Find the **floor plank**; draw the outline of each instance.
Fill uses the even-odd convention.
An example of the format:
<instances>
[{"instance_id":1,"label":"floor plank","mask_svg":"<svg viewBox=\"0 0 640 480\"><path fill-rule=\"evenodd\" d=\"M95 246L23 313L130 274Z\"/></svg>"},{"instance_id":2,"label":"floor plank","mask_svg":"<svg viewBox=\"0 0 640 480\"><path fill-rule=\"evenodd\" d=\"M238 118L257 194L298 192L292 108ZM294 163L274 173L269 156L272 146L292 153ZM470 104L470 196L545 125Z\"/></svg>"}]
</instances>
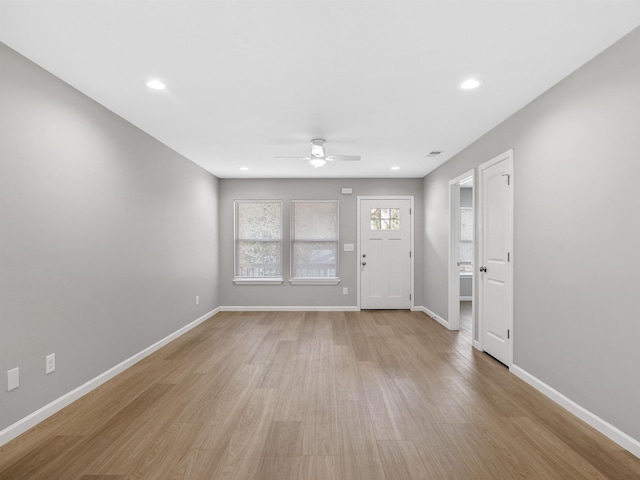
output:
<instances>
[{"instance_id":1,"label":"floor plank","mask_svg":"<svg viewBox=\"0 0 640 480\"><path fill-rule=\"evenodd\" d=\"M341 480L342 476L341 465L339 456L303 456L300 471L299 480Z\"/></svg>"}]
</instances>

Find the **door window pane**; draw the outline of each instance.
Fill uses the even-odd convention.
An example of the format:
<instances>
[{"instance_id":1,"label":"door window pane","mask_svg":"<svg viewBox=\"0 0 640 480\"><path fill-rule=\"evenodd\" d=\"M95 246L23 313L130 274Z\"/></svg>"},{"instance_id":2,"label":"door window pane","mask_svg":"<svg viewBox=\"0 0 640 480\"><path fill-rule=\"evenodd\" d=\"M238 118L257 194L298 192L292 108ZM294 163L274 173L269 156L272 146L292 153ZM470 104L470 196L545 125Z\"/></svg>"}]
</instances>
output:
<instances>
[{"instance_id":1,"label":"door window pane","mask_svg":"<svg viewBox=\"0 0 640 480\"><path fill-rule=\"evenodd\" d=\"M399 208L376 208L371 210L370 214L371 222L371 230L400 230L400 219Z\"/></svg>"}]
</instances>

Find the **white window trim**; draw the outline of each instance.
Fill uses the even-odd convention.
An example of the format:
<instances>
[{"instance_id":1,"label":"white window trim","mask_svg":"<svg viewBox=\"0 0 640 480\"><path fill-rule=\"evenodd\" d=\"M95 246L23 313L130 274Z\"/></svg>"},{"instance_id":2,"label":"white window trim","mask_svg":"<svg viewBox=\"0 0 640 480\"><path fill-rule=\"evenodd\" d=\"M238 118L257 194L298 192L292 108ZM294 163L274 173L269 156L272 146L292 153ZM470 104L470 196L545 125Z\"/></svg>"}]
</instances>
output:
<instances>
[{"instance_id":1,"label":"white window trim","mask_svg":"<svg viewBox=\"0 0 640 480\"><path fill-rule=\"evenodd\" d=\"M234 277L233 282L234 284L243 285L264 285L266 284L279 285L283 283L284 279L280 277Z\"/></svg>"},{"instance_id":2,"label":"white window trim","mask_svg":"<svg viewBox=\"0 0 640 480\"><path fill-rule=\"evenodd\" d=\"M293 285L337 285L341 282L340 277L297 277L293 276L293 254L295 219L294 217L295 213L292 207L293 203L310 203L335 202L337 205L337 237L335 241L336 245L336 272L339 273L340 241L340 234L339 230L340 220L340 202L336 199L326 199L300 200L292 199L290 202L290 274L289 284Z\"/></svg>"},{"instance_id":3,"label":"white window trim","mask_svg":"<svg viewBox=\"0 0 640 480\"><path fill-rule=\"evenodd\" d=\"M338 285L342 280L338 277L293 277L289 279L289 283L293 285Z\"/></svg>"}]
</instances>

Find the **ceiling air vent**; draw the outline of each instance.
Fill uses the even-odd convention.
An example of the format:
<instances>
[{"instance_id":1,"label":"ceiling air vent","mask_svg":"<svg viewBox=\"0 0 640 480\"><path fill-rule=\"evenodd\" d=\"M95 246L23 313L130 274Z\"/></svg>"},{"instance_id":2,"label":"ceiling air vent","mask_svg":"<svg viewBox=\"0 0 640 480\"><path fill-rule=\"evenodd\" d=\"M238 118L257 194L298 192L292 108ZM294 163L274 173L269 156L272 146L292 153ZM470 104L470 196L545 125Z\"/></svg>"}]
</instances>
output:
<instances>
[{"instance_id":1,"label":"ceiling air vent","mask_svg":"<svg viewBox=\"0 0 640 480\"><path fill-rule=\"evenodd\" d=\"M437 156L444 152L443 151L437 150L432 150L425 155L425 157L430 158L436 157Z\"/></svg>"}]
</instances>

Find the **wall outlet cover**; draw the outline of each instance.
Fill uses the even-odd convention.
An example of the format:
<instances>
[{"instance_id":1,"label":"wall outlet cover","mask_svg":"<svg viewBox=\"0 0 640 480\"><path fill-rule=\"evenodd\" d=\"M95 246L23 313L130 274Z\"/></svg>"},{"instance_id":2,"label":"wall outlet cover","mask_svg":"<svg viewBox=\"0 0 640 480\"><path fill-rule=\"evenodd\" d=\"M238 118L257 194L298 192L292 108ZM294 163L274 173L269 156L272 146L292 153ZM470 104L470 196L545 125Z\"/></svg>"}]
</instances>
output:
<instances>
[{"instance_id":1,"label":"wall outlet cover","mask_svg":"<svg viewBox=\"0 0 640 480\"><path fill-rule=\"evenodd\" d=\"M45 357L45 373L48 374L53 373L55 370L55 354L50 354Z\"/></svg>"}]
</instances>

